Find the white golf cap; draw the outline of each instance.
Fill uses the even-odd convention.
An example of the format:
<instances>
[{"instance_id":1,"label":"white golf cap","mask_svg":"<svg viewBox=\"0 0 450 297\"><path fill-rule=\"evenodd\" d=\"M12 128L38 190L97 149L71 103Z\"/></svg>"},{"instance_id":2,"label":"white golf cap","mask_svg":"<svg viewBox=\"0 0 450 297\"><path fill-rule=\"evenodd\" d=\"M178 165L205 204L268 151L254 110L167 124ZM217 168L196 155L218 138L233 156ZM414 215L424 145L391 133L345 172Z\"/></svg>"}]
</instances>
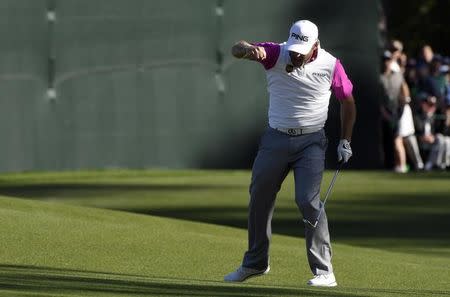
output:
<instances>
[{"instance_id":1,"label":"white golf cap","mask_svg":"<svg viewBox=\"0 0 450 297\"><path fill-rule=\"evenodd\" d=\"M305 55L310 51L313 45L318 39L318 28L315 24L310 21L306 20L302 20L295 22L292 26L290 30L289 37L286 43L287 47L287 50L296 52Z\"/></svg>"}]
</instances>

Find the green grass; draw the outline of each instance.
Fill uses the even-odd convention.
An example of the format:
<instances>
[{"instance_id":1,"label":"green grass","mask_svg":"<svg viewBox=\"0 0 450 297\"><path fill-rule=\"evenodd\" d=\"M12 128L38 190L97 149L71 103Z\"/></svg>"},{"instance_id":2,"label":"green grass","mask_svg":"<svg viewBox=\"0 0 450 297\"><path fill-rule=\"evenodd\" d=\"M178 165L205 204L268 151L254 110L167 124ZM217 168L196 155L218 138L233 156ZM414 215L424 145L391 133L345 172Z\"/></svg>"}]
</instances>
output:
<instances>
[{"instance_id":1,"label":"green grass","mask_svg":"<svg viewBox=\"0 0 450 297\"><path fill-rule=\"evenodd\" d=\"M334 251L333 263L340 287L330 289L314 289L305 285L310 273L306 259L302 225L293 197L293 180L289 175L279 195L273 223L273 238L271 248L271 274L238 285L222 283L223 275L238 267L246 246L246 214L250 173L246 171L107 171L64 173L29 173L0 175L0 259L0 296L7 296L450 296L450 173L397 175L384 172L354 172L345 170L340 174L327 206ZM325 192L333 172L327 172L323 188Z\"/></svg>"}]
</instances>

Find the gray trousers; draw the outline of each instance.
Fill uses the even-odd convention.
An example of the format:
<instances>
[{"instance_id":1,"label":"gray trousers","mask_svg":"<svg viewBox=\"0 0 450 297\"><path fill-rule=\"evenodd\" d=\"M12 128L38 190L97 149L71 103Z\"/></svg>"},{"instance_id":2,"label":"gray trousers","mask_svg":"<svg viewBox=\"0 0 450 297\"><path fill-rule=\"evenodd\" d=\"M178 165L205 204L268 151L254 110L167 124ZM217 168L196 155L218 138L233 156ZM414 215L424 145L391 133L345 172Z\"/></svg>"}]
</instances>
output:
<instances>
[{"instance_id":1,"label":"gray trousers","mask_svg":"<svg viewBox=\"0 0 450 297\"><path fill-rule=\"evenodd\" d=\"M324 167L325 155L327 140L323 129L314 133L297 136L290 136L272 128L268 127L261 140L258 153L253 165L251 182L248 224L248 250L245 254L242 265L246 267L257 269L265 269L269 264L269 247L271 236L271 221L274 209L275 199L283 181L291 169L294 173L295 183L295 200L304 218L312 222L316 220L320 207L320 189ZM328 274L333 271L331 260L332 253L326 213L323 212L316 229L305 223L305 236L308 261L313 274ZM299 222L303 221L299 217Z\"/></svg>"}]
</instances>

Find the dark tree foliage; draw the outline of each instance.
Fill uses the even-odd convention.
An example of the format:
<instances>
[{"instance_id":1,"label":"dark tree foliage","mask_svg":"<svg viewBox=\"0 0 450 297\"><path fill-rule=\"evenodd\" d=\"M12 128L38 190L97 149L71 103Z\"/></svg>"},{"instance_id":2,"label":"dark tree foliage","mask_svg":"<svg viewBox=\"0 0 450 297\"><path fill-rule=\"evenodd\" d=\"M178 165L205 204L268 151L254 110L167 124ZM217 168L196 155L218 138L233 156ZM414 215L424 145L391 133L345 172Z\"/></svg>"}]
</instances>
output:
<instances>
[{"instance_id":1,"label":"dark tree foliage","mask_svg":"<svg viewBox=\"0 0 450 297\"><path fill-rule=\"evenodd\" d=\"M386 0L382 0L387 23L388 37L393 38L400 39L404 44L406 52L411 55L415 55L420 47L425 44L430 44L435 51L444 55L450 55L450 0L410 0L406 1Z\"/></svg>"}]
</instances>

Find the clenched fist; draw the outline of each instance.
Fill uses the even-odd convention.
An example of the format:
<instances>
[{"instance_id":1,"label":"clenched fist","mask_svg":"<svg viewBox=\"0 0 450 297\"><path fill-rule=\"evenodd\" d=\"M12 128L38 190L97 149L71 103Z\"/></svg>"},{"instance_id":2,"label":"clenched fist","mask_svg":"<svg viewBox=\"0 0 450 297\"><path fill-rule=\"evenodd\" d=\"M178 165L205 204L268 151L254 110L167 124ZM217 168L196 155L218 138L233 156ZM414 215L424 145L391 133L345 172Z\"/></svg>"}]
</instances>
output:
<instances>
[{"instance_id":1,"label":"clenched fist","mask_svg":"<svg viewBox=\"0 0 450 297\"><path fill-rule=\"evenodd\" d=\"M259 46L255 46L244 41L241 41L237 43L232 47L232 54L237 58L244 58L252 60L256 60L260 61L266 59L266 52L264 48Z\"/></svg>"},{"instance_id":2,"label":"clenched fist","mask_svg":"<svg viewBox=\"0 0 450 297\"><path fill-rule=\"evenodd\" d=\"M266 53L264 48L262 47L256 46L252 46L249 48L247 48L246 53L243 57L244 58L248 58L252 60L258 60L258 61L267 59L266 58Z\"/></svg>"}]
</instances>

